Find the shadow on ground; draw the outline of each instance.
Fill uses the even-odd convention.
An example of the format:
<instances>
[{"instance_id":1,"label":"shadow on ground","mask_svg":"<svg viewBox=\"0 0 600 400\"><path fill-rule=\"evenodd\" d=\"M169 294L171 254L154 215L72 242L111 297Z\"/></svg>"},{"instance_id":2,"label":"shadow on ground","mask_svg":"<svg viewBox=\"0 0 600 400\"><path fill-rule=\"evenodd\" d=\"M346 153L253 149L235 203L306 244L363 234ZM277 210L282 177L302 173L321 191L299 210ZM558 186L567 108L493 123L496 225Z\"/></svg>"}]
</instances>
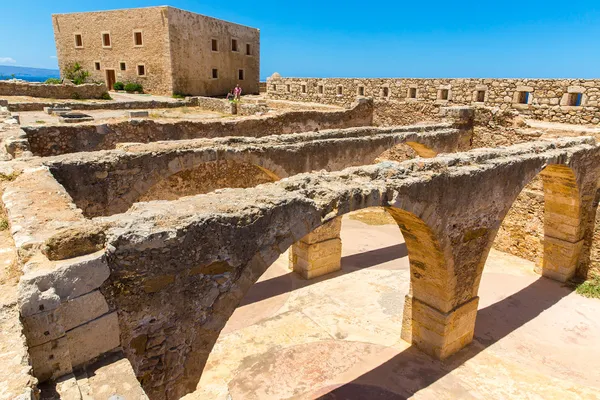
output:
<instances>
[{"instance_id":1,"label":"shadow on ground","mask_svg":"<svg viewBox=\"0 0 600 400\"><path fill-rule=\"evenodd\" d=\"M339 387L321 389L314 397L323 400L396 400L409 398L420 390L429 386L484 350L535 318L569 294L571 290L557 282L544 278L540 278L527 287L500 301L483 309L478 312L473 343L445 361L436 360L424 354L413 346L376 368L364 374L353 381Z\"/></svg>"},{"instance_id":2,"label":"shadow on ground","mask_svg":"<svg viewBox=\"0 0 600 400\"><path fill-rule=\"evenodd\" d=\"M291 271L287 274L255 283L243 299L238 307L244 306L254 303L292 291L301 287L305 287L363 269L406 257L408 254L405 243L399 244L361 253L351 255L342 257L342 270L325 276L309 280L304 280L299 278L295 278L295 273ZM301 284L295 288L293 283L295 279Z\"/></svg>"}]
</instances>

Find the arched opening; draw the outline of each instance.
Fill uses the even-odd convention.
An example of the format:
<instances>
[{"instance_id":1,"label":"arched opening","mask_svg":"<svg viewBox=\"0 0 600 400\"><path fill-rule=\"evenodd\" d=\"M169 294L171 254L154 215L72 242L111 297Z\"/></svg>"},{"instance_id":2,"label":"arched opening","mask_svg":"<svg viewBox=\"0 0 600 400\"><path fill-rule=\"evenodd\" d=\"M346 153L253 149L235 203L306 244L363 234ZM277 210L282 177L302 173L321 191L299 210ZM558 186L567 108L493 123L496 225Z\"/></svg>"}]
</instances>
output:
<instances>
[{"instance_id":1,"label":"arched opening","mask_svg":"<svg viewBox=\"0 0 600 400\"><path fill-rule=\"evenodd\" d=\"M279 180L276 174L263 167L253 164L229 160L221 160L202 163L193 168L180 171L166 177L149 187L147 191L139 196L135 202L158 200L175 200L181 197L207 193L224 188L247 188Z\"/></svg>"},{"instance_id":2,"label":"arched opening","mask_svg":"<svg viewBox=\"0 0 600 400\"><path fill-rule=\"evenodd\" d=\"M430 158L434 157L438 154L434 150L420 143L414 142L404 142L396 145L380 154L375 160L375 163L388 160L400 162L412 159L417 157Z\"/></svg>"},{"instance_id":3,"label":"arched opening","mask_svg":"<svg viewBox=\"0 0 600 400\"><path fill-rule=\"evenodd\" d=\"M391 207L370 207L335 218L310 232L299 242L288 248L293 254L301 245L303 253L290 255L285 251L270 265L265 265L252 276L260 275L256 284L248 283L248 291L225 325L208 359L195 395L204 398L217 397L228 390L237 397L246 398L247 392L261 393L262 379L236 379L237 370L243 369L245 374L262 375L261 363L282 363L295 369L294 374L285 374L290 386L280 388L283 392L269 393L276 398L289 398L288 390L295 390L294 386L311 374L310 363L302 362L319 354L318 358L331 357L334 365L348 356L359 357L366 351L395 343L402 337L425 349L429 346L420 321L413 325L411 311L413 302L443 309L449 307L449 295L445 293L452 282L439 243L426 223L410 212ZM297 258L302 258L301 267L326 268L325 274L303 275L302 269L296 269ZM268 380L279 379L279 371L270 371ZM329 376L340 372L333 368L319 373ZM331 254L337 257L338 268L326 269L336 263ZM407 320L405 301L409 303ZM365 342L364 346L355 346L359 342Z\"/></svg>"},{"instance_id":4,"label":"arched opening","mask_svg":"<svg viewBox=\"0 0 600 400\"><path fill-rule=\"evenodd\" d=\"M535 270L544 276L563 282L567 281L575 274L583 244L583 228L581 206L581 198L576 177L572 169L565 165L552 164L546 167L522 189L503 219L493 244L494 249L520 257L535 263Z\"/></svg>"}]
</instances>

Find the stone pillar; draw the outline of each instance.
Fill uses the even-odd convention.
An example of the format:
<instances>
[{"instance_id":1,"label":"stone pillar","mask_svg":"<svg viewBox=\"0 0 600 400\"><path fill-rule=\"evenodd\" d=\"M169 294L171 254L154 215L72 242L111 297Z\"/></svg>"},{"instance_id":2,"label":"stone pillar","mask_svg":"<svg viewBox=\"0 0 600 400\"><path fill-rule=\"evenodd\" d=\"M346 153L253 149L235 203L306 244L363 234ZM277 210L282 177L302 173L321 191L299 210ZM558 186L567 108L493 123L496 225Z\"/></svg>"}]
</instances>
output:
<instances>
[{"instance_id":1,"label":"stone pillar","mask_svg":"<svg viewBox=\"0 0 600 400\"><path fill-rule=\"evenodd\" d=\"M544 238L544 254L542 271L541 272L543 276L562 282L566 282L573 277L576 271L578 262L584 243L583 239L575 242L571 242L567 240L560 239L545 235Z\"/></svg>"},{"instance_id":2,"label":"stone pillar","mask_svg":"<svg viewBox=\"0 0 600 400\"><path fill-rule=\"evenodd\" d=\"M342 245L340 237L341 223L341 217L337 217L323 225L304 237L290 248L290 268L306 279L310 279L340 270L341 268L341 253Z\"/></svg>"},{"instance_id":3,"label":"stone pillar","mask_svg":"<svg viewBox=\"0 0 600 400\"><path fill-rule=\"evenodd\" d=\"M475 297L447 312L441 311L416 298L409 294L405 300L403 323L401 338L417 347L424 352L438 359L444 359L460 350L471 342L473 338L479 297Z\"/></svg>"}]
</instances>

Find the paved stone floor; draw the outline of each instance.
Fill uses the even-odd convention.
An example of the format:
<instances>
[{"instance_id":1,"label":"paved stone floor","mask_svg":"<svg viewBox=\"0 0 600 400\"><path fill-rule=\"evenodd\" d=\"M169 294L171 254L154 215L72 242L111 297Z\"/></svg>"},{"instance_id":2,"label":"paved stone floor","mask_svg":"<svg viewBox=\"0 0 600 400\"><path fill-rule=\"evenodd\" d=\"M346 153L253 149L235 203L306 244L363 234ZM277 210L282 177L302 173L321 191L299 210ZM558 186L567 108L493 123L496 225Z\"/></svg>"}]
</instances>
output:
<instances>
[{"instance_id":1,"label":"paved stone floor","mask_svg":"<svg viewBox=\"0 0 600 400\"><path fill-rule=\"evenodd\" d=\"M474 343L445 362L433 360L400 340L403 304L409 281L407 252L398 227L374 213L375 218L344 218L342 230L343 250L343 271L311 281L304 281L287 269L287 253L271 266L247 295L228 323L212 352L197 390L185 399L230 399L237 400L268 399L385 400L410 398L428 399L600 399L600 300L583 298L560 284L540 277L533 272L531 262L492 250L481 282L479 311Z\"/></svg>"}]
</instances>

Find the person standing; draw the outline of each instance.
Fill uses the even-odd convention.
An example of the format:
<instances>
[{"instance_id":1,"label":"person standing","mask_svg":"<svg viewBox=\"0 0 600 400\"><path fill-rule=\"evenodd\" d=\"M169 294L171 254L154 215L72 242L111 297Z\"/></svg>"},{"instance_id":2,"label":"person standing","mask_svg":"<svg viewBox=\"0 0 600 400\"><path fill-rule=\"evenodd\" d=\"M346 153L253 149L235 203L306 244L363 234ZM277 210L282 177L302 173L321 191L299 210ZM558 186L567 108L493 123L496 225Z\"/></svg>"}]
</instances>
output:
<instances>
[{"instance_id":1,"label":"person standing","mask_svg":"<svg viewBox=\"0 0 600 400\"><path fill-rule=\"evenodd\" d=\"M239 101L242 93L242 88L237 84L234 90L234 92L235 100Z\"/></svg>"}]
</instances>

